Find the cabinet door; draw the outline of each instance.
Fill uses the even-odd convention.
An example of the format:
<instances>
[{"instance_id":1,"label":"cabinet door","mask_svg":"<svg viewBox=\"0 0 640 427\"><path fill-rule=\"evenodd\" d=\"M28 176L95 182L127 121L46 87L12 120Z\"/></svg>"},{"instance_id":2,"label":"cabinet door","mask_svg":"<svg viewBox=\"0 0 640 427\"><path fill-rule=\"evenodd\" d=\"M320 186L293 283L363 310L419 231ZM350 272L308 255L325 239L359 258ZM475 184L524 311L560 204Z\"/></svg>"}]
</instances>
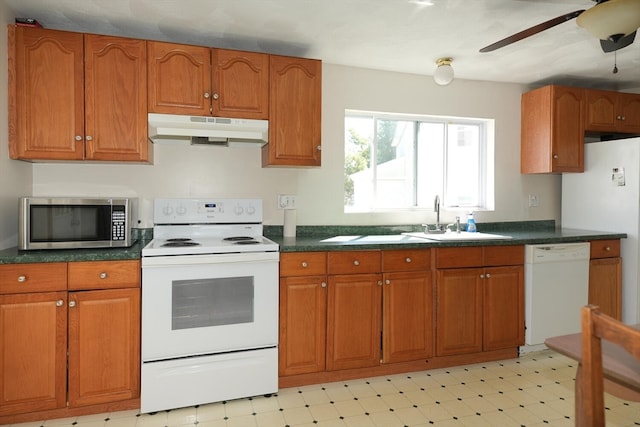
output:
<instances>
[{"instance_id":1,"label":"cabinet door","mask_svg":"<svg viewBox=\"0 0 640 427\"><path fill-rule=\"evenodd\" d=\"M148 61L148 111L152 113L177 114L200 116L206 116L211 115L211 48L163 42L147 41Z\"/></svg>"},{"instance_id":2,"label":"cabinet door","mask_svg":"<svg viewBox=\"0 0 640 427\"><path fill-rule=\"evenodd\" d=\"M622 93L618 93L618 108L617 115L619 131L627 133L632 133L636 134L640 133L640 94Z\"/></svg>"},{"instance_id":3,"label":"cabinet door","mask_svg":"<svg viewBox=\"0 0 640 427\"><path fill-rule=\"evenodd\" d=\"M83 56L83 34L24 27L9 26L9 41L14 47L9 54L9 112L10 116L9 137L10 157L16 159L66 160L73 159L82 159L84 154L84 115Z\"/></svg>"},{"instance_id":4,"label":"cabinet door","mask_svg":"<svg viewBox=\"0 0 640 427\"><path fill-rule=\"evenodd\" d=\"M86 159L116 161L149 161L149 156L147 132L146 47L144 40L139 40L97 35L85 35L85 121Z\"/></svg>"},{"instance_id":5,"label":"cabinet door","mask_svg":"<svg viewBox=\"0 0 640 427\"><path fill-rule=\"evenodd\" d=\"M443 356L478 352L482 351L482 308L483 302L482 287L483 281L482 277L483 270L478 268L438 270L437 274L436 295L436 356Z\"/></svg>"},{"instance_id":6,"label":"cabinet door","mask_svg":"<svg viewBox=\"0 0 640 427\"><path fill-rule=\"evenodd\" d=\"M583 105L584 89L579 88L556 86L543 87L523 94L521 108L521 173L541 173L582 172L584 168L584 109Z\"/></svg>"},{"instance_id":7,"label":"cabinet door","mask_svg":"<svg viewBox=\"0 0 640 427\"><path fill-rule=\"evenodd\" d=\"M616 113L616 106L617 94L616 92L597 90L585 90L585 116L586 120L585 127L585 131L604 132L614 132L617 124Z\"/></svg>"},{"instance_id":8,"label":"cabinet door","mask_svg":"<svg viewBox=\"0 0 640 427\"><path fill-rule=\"evenodd\" d=\"M589 276L589 288L588 303L598 305L603 313L620 320L621 318L621 270L622 260L619 256L614 258L591 259L590 263Z\"/></svg>"},{"instance_id":9,"label":"cabinet door","mask_svg":"<svg viewBox=\"0 0 640 427\"><path fill-rule=\"evenodd\" d=\"M263 147L263 166L277 165L292 166L321 166L321 61L270 55L270 72L269 143Z\"/></svg>"},{"instance_id":10,"label":"cabinet door","mask_svg":"<svg viewBox=\"0 0 640 427\"><path fill-rule=\"evenodd\" d=\"M66 378L67 321L66 292L49 292L28 294L0 295L0 415L40 411L66 407Z\"/></svg>"},{"instance_id":11,"label":"cabinet door","mask_svg":"<svg viewBox=\"0 0 640 427\"><path fill-rule=\"evenodd\" d=\"M383 284L383 363L389 363L425 359L433 356L433 291L430 271L404 272L388 273L384 275Z\"/></svg>"},{"instance_id":12,"label":"cabinet door","mask_svg":"<svg viewBox=\"0 0 640 427\"><path fill-rule=\"evenodd\" d=\"M269 105L269 55L260 53L221 49L212 49L213 79L213 96L212 103L214 116L225 117L255 119L269 119Z\"/></svg>"},{"instance_id":13,"label":"cabinet door","mask_svg":"<svg viewBox=\"0 0 640 427\"><path fill-rule=\"evenodd\" d=\"M524 318L524 266L519 266L486 268L485 273L485 279L483 285L484 294L483 327L483 349L486 351L518 347L524 344L525 323Z\"/></svg>"},{"instance_id":14,"label":"cabinet door","mask_svg":"<svg viewBox=\"0 0 640 427\"><path fill-rule=\"evenodd\" d=\"M377 274L355 274L347 275L329 276L328 304L327 315L327 355L326 366L327 370L335 370L376 366L380 363L381 290L381 277Z\"/></svg>"},{"instance_id":15,"label":"cabinet door","mask_svg":"<svg viewBox=\"0 0 640 427\"><path fill-rule=\"evenodd\" d=\"M584 172L584 134L583 89L563 87L554 87L552 103L552 172Z\"/></svg>"},{"instance_id":16,"label":"cabinet door","mask_svg":"<svg viewBox=\"0 0 640 427\"><path fill-rule=\"evenodd\" d=\"M70 406L82 406L135 398L139 397L140 387L140 290L133 288L112 290L77 292L69 293L69 386L68 397Z\"/></svg>"},{"instance_id":17,"label":"cabinet door","mask_svg":"<svg viewBox=\"0 0 640 427\"><path fill-rule=\"evenodd\" d=\"M324 371L325 367L327 287L326 282L326 276L283 277L280 281L280 309L279 320L280 328L279 351L279 375L282 376Z\"/></svg>"}]
</instances>

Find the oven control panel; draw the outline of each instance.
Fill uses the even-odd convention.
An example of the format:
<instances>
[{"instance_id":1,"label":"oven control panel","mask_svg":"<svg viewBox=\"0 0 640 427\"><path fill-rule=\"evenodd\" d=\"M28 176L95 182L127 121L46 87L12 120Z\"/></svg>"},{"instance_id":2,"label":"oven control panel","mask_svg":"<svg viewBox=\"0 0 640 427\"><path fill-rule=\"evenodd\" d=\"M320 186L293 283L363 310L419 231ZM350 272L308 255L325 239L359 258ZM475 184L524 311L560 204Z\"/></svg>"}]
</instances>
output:
<instances>
[{"instance_id":1,"label":"oven control panel","mask_svg":"<svg viewBox=\"0 0 640 427\"><path fill-rule=\"evenodd\" d=\"M233 199L229 198L217 199L206 199L179 198L175 199L154 199L154 224L180 224L251 223L263 223L262 199Z\"/></svg>"}]
</instances>

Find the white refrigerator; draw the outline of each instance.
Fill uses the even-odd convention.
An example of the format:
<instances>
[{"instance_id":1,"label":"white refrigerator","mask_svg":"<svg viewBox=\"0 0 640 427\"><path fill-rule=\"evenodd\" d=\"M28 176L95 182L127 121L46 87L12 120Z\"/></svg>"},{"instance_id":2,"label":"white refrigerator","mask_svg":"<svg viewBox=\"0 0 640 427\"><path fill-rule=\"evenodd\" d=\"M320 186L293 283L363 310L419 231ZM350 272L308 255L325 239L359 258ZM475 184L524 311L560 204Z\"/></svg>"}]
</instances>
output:
<instances>
[{"instance_id":1,"label":"white refrigerator","mask_svg":"<svg viewBox=\"0 0 640 427\"><path fill-rule=\"evenodd\" d=\"M626 323L640 323L639 261L640 197L640 137L602 142L585 143L585 173L566 173L562 175L562 202L561 223L563 228L575 228L591 230L626 233L628 237L621 240L622 274L622 320Z\"/></svg>"}]
</instances>

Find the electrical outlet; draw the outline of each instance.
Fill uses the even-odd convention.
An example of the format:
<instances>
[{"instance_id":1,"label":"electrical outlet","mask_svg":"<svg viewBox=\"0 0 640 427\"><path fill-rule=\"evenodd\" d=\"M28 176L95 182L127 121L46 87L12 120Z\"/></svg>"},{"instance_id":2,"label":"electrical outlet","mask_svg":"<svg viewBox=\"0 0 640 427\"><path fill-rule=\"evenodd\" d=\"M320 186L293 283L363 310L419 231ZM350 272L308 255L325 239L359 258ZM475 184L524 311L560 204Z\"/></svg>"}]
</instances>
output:
<instances>
[{"instance_id":1,"label":"electrical outlet","mask_svg":"<svg viewBox=\"0 0 640 427\"><path fill-rule=\"evenodd\" d=\"M528 206L531 207L538 207L539 205L539 197L536 195L529 195L528 198Z\"/></svg>"},{"instance_id":2,"label":"electrical outlet","mask_svg":"<svg viewBox=\"0 0 640 427\"><path fill-rule=\"evenodd\" d=\"M278 195L278 208L281 209L295 209L296 207L296 196L294 195Z\"/></svg>"}]
</instances>

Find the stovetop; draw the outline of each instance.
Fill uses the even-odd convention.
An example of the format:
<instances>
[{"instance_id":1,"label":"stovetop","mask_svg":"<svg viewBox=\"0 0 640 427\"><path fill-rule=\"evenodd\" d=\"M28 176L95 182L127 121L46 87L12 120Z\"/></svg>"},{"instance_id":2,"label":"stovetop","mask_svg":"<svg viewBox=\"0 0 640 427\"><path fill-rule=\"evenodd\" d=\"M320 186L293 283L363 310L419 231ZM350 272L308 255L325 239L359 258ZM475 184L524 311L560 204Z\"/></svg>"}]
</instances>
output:
<instances>
[{"instance_id":1,"label":"stovetop","mask_svg":"<svg viewBox=\"0 0 640 427\"><path fill-rule=\"evenodd\" d=\"M278 244L263 236L262 215L262 201L258 199L156 199L154 203L154 238L142 251L142 257L159 256L237 253L265 252L279 251Z\"/></svg>"}]
</instances>

